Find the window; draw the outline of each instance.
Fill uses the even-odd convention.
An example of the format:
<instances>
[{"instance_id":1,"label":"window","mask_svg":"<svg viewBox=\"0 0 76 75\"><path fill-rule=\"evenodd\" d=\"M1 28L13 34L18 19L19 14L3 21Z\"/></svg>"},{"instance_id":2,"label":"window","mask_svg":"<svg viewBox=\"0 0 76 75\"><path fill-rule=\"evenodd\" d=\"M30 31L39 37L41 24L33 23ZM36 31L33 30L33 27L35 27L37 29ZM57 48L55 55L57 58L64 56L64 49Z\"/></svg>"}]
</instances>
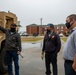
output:
<instances>
[{"instance_id":1,"label":"window","mask_svg":"<svg viewBox=\"0 0 76 75\"><path fill-rule=\"evenodd\" d=\"M61 31L63 31L62 29Z\"/></svg>"},{"instance_id":2,"label":"window","mask_svg":"<svg viewBox=\"0 0 76 75\"><path fill-rule=\"evenodd\" d=\"M57 33L58 35L59 31L57 31Z\"/></svg>"},{"instance_id":3,"label":"window","mask_svg":"<svg viewBox=\"0 0 76 75\"><path fill-rule=\"evenodd\" d=\"M67 27L66 28L67 30Z\"/></svg>"},{"instance_id":4,"label":"window","mask_svg":"<svg viewBox=\"0 0 76 75\"><path fill-rule=\"evenodd\" d=\"M57 25L57 29L59 29L59 27Z\"/></svg>"},{"instance_id":5,"label":"window","mask_svg":"<svg viewBox=\"0 0 76 75\"><path fill-rule=\"evenodd\" d=\"M61 26L61 29L63 29L63 26Z\"/></svg>"}]
</instances>

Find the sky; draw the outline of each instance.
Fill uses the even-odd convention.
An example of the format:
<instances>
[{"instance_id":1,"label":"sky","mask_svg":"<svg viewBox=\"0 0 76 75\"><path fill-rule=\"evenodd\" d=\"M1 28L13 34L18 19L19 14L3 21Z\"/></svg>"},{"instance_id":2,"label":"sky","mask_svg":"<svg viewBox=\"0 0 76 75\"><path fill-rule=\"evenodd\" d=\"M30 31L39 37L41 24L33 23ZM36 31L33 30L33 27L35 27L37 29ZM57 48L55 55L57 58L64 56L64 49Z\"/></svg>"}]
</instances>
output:
<instances>
[{"instance_id":1,"label":"sky","mask_svg":"<svg viewBox=\"0 0 76 75\"><path fill-rule=\"evenodd\" d=\"M52 23L56 25L57 24L65 23L66 17L71 14L76 14L76 0L0 0L0 11L3 11L8 12L8 11L12 12L16 14L18 18L18 22L19 20L22 27L21 26L20 31L24 31L26 30L26 26L34 23L35 24L39 25L41 24L41 20L40 20L42 17L42 25L45 25L49 23Z\"/></svg>"}]
</instances>

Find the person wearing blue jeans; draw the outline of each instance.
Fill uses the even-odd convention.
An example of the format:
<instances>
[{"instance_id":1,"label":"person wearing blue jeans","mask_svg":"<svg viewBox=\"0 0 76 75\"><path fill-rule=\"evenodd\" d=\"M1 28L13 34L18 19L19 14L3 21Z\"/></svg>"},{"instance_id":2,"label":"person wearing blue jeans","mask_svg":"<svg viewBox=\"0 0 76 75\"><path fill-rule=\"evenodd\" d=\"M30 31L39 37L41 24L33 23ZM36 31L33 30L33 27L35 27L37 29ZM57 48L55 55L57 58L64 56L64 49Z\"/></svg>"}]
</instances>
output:
<instances>
[{"instance_id":1,"label":"person wearing blue jeans","mask_svg":"<svg viewBox=\"0 0 76 75\"><path fill-rule=\"evenodd\" d=\"M73 61L68 61L70 60L67 61L66 59L64 64L65 70L65 75L76 75L76 73L72 67Z\"/></svg>"},{"instance_id":2,"label":"person wearing blue jeans","mask_svg":"<svg viewBox=\"0 0 76 75\"><path fill-rule=\"evenodd\" d=\"M8 60L7 58L8 69L8 73L11 75L13 75L12 65L12 61L14 61L14 66L15 64L14 68L15 66L15 75L19 75L19 65L18 61L19 57L18 56L17 51L11 51L13 52L8 51L6 52L7 56Z\"/></svg>"},{"instance_id":3,"label":"person wearing blue jeans","mask_svg":"<svg viewBox=\"0 0 76 75\"><path fill-rule=\"evenodd\" d=\"M7 58L8 71L8 75L13 75L12 62L14 62L15 70L15 75L19 75L19 62L18 64L19 57L18 57L21 53L21 39L20 35L16 30L17 25L14 23L10 25L10 29L6 29L0 26L0 30L4 33L5 33L5 38L6 36L5 42L5 46Z\"/></svg>"}]
</instances>

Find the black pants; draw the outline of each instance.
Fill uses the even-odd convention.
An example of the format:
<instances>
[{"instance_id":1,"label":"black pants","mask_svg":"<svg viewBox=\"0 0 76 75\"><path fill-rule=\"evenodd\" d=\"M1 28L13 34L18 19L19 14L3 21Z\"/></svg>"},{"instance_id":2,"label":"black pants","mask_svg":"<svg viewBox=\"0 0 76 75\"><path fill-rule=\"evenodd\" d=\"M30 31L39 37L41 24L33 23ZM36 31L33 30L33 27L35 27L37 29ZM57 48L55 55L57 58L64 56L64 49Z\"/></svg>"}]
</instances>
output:
<instances>
[{"instance_id":1,"label":"black pants","mask_svg":"<svg viewBox=\"0 0 76 75\"><path fill-rule=\"evenodd\" d=\"M73 61L65 60L64 66L65 68L65 75L76 75L76 73L73 69L72 67Z\"/></svg>"},{"instance_id":2,"label":"black pants","mask_svg":"<svg viewBox=\"0 0 76 75\"><path fill-rule=\"evenodd\" d=\"M53 69L53 75L57 75L58 71L57 73L57 54L51 53L45 53L45 59L46 71L46 75L50 75L51 74L50 65L51 62Z\"/></svg>"}]
</instances>

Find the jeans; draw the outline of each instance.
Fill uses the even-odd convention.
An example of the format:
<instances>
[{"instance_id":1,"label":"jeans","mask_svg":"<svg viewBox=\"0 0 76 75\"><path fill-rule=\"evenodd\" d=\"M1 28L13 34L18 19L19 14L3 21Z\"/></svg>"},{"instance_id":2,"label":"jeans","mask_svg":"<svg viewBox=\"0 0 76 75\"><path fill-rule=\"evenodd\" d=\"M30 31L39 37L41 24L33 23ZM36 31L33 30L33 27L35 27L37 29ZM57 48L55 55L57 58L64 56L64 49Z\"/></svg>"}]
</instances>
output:
<instances>
[{"instance_id":1,"label":"jeans","mask_svg":"<svg viewBox=\"0 0 76 75\"><path fill-rule=\"evenodd\" d=\"M46 75L50 75L51 73L50 66L50 62L52 64L53 68L53 75L58 75L57 62L57 54L51 53L45 53L45 59L46 71Z\"/></svg>"},{"instance_id":2,"label":"jeans","mask_svg":"<svg viewBox=\"0 0 76 75\"><path fill-rule=\"evenodd\" d=\"M73 69L72 67L73 61L71 61L65 60L64 66L65 68L65 75L76 75L76 73Z\"/></svg>"},{"instance_id":3,"label":"jeans","mask_svg":"<svg viewBox=\"0 0 76 75\"><path fill-rule=\"evenodd\" d=\"M19 66L18 62L19 58L17 52L18 51L6 51L7 57L7 61L8 69L8 73L9 75L13 75L12 62L14 62L15 71L15 75L19 75Z\"/></svg>"}]
</instances>

